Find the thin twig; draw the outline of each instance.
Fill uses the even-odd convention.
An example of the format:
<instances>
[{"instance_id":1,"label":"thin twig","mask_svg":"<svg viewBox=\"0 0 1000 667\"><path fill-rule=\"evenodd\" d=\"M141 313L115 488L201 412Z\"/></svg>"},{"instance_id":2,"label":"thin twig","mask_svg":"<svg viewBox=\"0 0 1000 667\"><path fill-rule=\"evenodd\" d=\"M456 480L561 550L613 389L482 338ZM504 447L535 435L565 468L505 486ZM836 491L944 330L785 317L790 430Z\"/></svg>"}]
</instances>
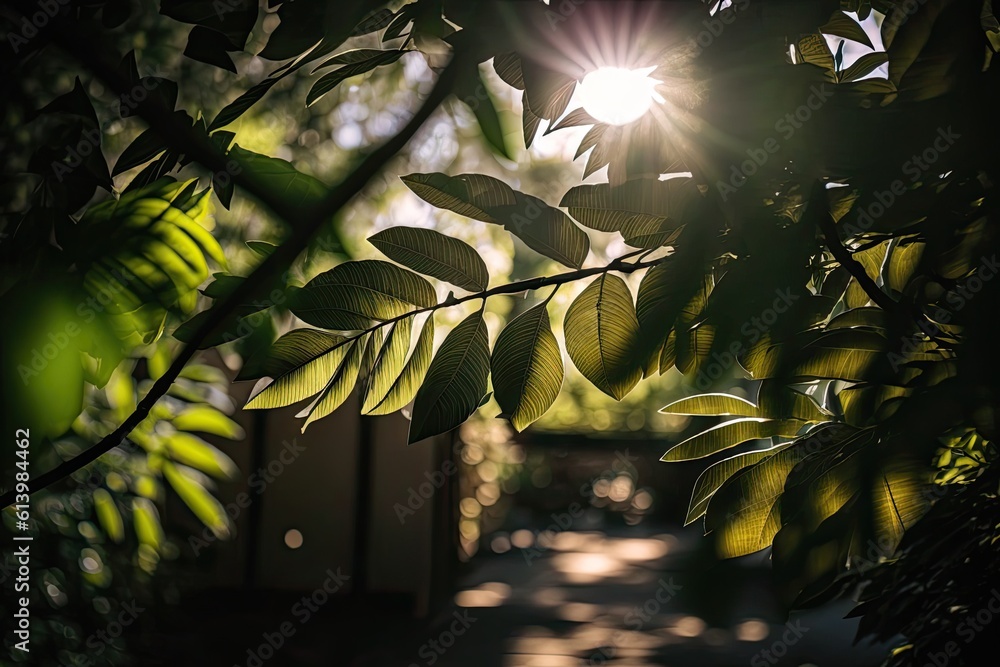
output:
<instances>
[{"instance_id":1,"label":"thin twig","mask_svg":"<svg viewBox=\"0 0 1000 667\"><path fill-rule=\"evenodd\" d=\"M852 252L841 242L834 220L825 208L817 211L818 223L826 245L836 259L855 279L871 300L884 310L890 313L898 313L900 304L878 287L874 280L869 276L863 266L854 258Z\"/></svg>"},{"instance_id":2,"label":"thin twig","mask_svg":"<svg viewBox=\"0 0 1000 667\"><path fill-rule=\"evenodd\" d=\"M419 308L385 320L381 320L372 326L346 337L332 348L323 351L326 355L330 350L353 342L385 326L389 326L407 318L459 305L469 301L482 299L484 303L493 296L518 294L524 292L537 290L549 286L558 286L603 273L614 272L629 274L639 270L651 267L673 258L673 254L645 262L624 262L624 260L635 255L635 252L617 258L606 265L524 280L497 286L490 289L457 297L450 293L448 298L431 306ZM546 303L554 294L555 290L545 299Z\"/></svg>"}]
</instances>

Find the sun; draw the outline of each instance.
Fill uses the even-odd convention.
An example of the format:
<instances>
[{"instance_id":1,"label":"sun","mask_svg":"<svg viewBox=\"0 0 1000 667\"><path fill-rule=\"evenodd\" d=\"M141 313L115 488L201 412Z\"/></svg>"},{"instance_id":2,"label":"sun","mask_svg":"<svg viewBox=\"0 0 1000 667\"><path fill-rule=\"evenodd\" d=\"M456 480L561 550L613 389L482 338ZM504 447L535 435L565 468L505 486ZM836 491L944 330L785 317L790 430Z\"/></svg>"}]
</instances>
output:
<instances>
[{"instance_id":1,"label":"sun","mask_svg":"<svg viewBox=\"0 0 1000 667\"><path fill-rule=\"evenodd\" d=\"M665 99L656 91L656 87L660 82L648 76L656 67L632 70L614 67L603 67L587 74L577 88L576 99L583 108L598 121L615 125L623 125L637 120L651 108L654 102L663 103Z\"/></svg>"}]
</instances>

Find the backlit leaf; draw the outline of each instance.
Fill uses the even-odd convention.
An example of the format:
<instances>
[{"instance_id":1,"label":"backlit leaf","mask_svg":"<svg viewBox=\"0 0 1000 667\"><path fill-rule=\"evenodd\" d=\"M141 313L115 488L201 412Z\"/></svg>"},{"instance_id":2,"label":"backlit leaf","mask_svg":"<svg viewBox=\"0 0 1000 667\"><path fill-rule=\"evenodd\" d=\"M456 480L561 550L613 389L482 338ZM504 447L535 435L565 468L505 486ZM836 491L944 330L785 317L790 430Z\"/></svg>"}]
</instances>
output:
<instances>
[{"instance_id":1,"label":"backlit leaf","mask_svg":"<svg viewBox=\"0 0 1000 667\"><path fill-rule=\"evenodd\" d=\"M558 344L551 330L546 303L542 303L517 316L503 330L498 337L494 348L491 364L495 397L504 414L517 431L521 431L544 414L555 400L562 385L564 368Z\"/></svg>"},{"instance_id":2,"label":"backlit leaf","mask_svg":"<svg viewBox=\"0 0 1000 667\"><path fill-rule=\"evenodd\" d=\"M445 339L430 365L424 382L419 389L414 400L413 412L408 439L411 443L445 432L461 424L478 408L481 399L486 394L490 363L487 331L481 310L470 315L452 330Z\"/></svg>"}]
</instances>

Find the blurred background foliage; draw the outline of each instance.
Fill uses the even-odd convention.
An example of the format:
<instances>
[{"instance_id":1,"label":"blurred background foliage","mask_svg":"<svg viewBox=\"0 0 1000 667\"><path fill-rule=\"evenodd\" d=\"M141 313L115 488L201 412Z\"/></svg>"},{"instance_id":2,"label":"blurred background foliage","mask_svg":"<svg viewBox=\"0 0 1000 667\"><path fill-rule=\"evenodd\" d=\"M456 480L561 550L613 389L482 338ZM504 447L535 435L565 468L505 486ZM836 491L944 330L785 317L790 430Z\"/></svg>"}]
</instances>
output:
<instances>
[{"instance_id":1,"label":"blurred background foliage","mask_svg":"<svg viewBox=\"0 0 1000 667\"><path fill-rule=\"evenodd\" d=\"M185 156L165 150L95 77L84 76L74 59L60 55L15 58L19 75L9 78L3 118L4 180L2 304L19 319L4 331L5 368L41 354L39 366L5 381L5 426L26 418L35 433L33 471L49 469L111 432L132 411L178 349L168 334L184 341L193 320L269 255L285 231L264 209ZM787 165L773 163L724 212L751 210L728 227L708 281L694 288L680 335L694 331L703 309L720 319L717 342L686 338L692 372L759 306L745 295L770 298L773 287L788 284L775 267L789 265L825 309L817 319L800 312L787 332L802 349L843 311L863 311L869 295L816 246L814 194L801 185L822 177L846 190L828 196L837 221L858 201L867 204L912 145L914 131L941 122L933 113L909 114L906 129L891 107L866 126L858 123L858 110L944 99L937 111L975 94L972 78L988 68L996 21L983 2L980 22L941 22L957 50L949 61L955 76L940 76L930 29L951 3L933 2L927 23L914 22L888 55L846 70L822 35L855 30L841 24L803 36L833 12L900 11L894 2L849 2L779 11L790 60L816 69L768 79L786 63L770 52L781 37L738 26L706 61L724 74L704 84L693 68L679 67L670 104L684 122L709 94L717 96L704 122L755 138L800 89L813 82L858 84L837 100L822 141L789 147ZM396 134L430 88L439 39L453 34L439 2L389 3L401 15L380 35L351 33L351 22L290 20L300 1L277 6L236 3L237 34L221 33L235 48L209 49L186 3L164 0L160 6L109 1L72 3L81 20L102 22L109 49L126 56L119 69L180 117L231 153L313 196L349 175L373 146ZM239 472L205 436L239 440L226 387L235 372L296 323L276 299L247 305L241 314L250 328L191 364L125 443L71 480L34 496L38 530L60 538L47 541L61 565L43 573L43 626L52 662L76 661L91 634L117 612L108 599L176 598L177 579L149 580L179 554L158 516L169 493L220 538L230 530L214 486ZM496 61L478 72L500 116L490 132L463 101L449 100L391 165L390 173L475 172L495 177L520 191L555 203L573 185L673 170L669 142L652 141L643 122L624 135L606 127L586 167L573 153L589 133L583 126L531 138L541 120L560 117L574 75L562 73L540 91L527 76L520 81ZM640 521L655 499L634 467L622 462L594 475L560 476L557 463L511 439L491 398L464 437L460 547L467 558L487 541L493 552L530 544L518 521L504 513L505 495L588 477L590 506L619 513L627 525ZM324 228L283 280L286 291L347 260L379 257L367 236L398 225L431 228L473 246L490 268L491 285L557 272L558 263L530 252L498 226L471 225L418 199L395 177L381 176ZM973 241L956 258L943 251L933 258L945 281L933 286L913 277L924 267L919 245L983 211L995 217L989 172L968 170L925 175L919 194L940 195L946 223L924 225L923 201L877 222L865 258L888 295L928 307L975 269L971 253L996 241L981 228L960 228ZM971 416L953 404L941 414L970 417L948 434L917 434L920 446L935 448L934 473L944 496L921 527L977 522L962 544L968 559L983 557L991 546L993 434L989 391L975 398L986 406ZM719 415L703 406L692 412L663 413L659 407L686 389L676 368L644 382L619 403L599 392L570 365L562 393L536 430L677 433L695 416ZM393 54L375 75L353 78L317 97L315 77L274 75L274 64L301 53L333 26L347 38L341 49L378 49L415 42L421 53ZM823 357L824 370L796 375L762 350L751 350L760 372L827 379L823 416L865 432L896 413L898 395L859 407L845 401L864 370ZM823 595L868 583L877 607L907 591L903 570L962 565L938 553L932 564L922 561L928 533L921 528L901 543L903 567L853 568L841 588L824 579ZM817 514L782 512L793 561L837 573L843 563L817 553L827 547L807 529L853 519L826 498ZM884 637L919 636L923 619L945 615L956 600L968 608L980 578L932 590L895 623L862 625ZM491 340L529 304L518 296L490 299L483 315ZM587 229L592 265L604 265L629 250L621 239ZM271 82L266 102L214 128L238 95ZM855 312L858 337L896 338L898 324ZM556 334L583 284L559 288L549 304ZM179 237L193 243L197 266L173 264L163 247ZM437 340L475 309L467 304L439 314ZM80 306L114 286L113 304L85 317ZM707 158L706 174L731 163L734 141ZM475 23L477 6L448 3L448 18ZM990 359L991 346L972 335L972 359ZM958 120L980 122L980 107L958 104ZM972 328L986 326L983 305L965 311ZM340 5L344 16L366 17L367 2ZM992 381L966 365L961 369L987 390ZM496 55L497 42L484 39L479 55ZM884 151L859 150L885 135ZM535 64L527 51L517 66L529 72ZM891 59L874 83L861 81ZM143 233L119 235L135 221ZM446 300L449 289L438 284L436 298ZM985 134L983 146L995 146L996 134ZM101 659L123 661L116 648ZM751 100L752 108L718 101ZM726 3L704 3L713 15ZM929 639L918 654L938 649ZM626 279L635 293L641 276ZM795 428L826 421L810 417Z\"/></svg>"},{"instance_id":2,"label":"blurred background foliage","mask_svg":"<svg viewBox=\"0 0 1000 667\"><path fill-rule=\"evenodd\" d=\"M48 334L78 324L84 333L68 337L92 362L78 366L75 353L57 354L31 382L8 384L4 393L20 401L6 414L33 417L32 475L79 454L120 424L168 364L178 345L163 335L209 302L181 279L139 297L163 304L157 313L139 313L87 299L136 287L109 266L78 283L73 277L85 263L100 267L125 212L109 208L108 192L131 192L151 174L140 164L130 167L126 149L145 132L143 123L123 112L118 97L61 51L51 50L18 63L18 75L6 79L0 143L4 152L2 238L4 310L19 313L22 324L5 334L5 361L29 359ZM266 346L292 325L288 311L275 304L247 338L203 354L223 361L191 365L125 443L61 484L32 496L34 529L45 549L38 562L59 564L34 573L44 584L34 588L33 664L127 664L129 652L120 638L95 653L94 635L121 614L121 601L135 600L140 608L178 600L184 569L173 566L185 536L164 534L160 519L167 494L174 494L220 538L228 535L228 519L212 492L239 472L211 438L240 439L240 429L225 415L233 410L227 383L246 357ZM266 104L257 105L229 127L241 149L289 161L302 173L336 183L352 170L360 157L398 131L434 79L422 55L414 52L368 76L354 79L307 107L302 102L313 82L307 77L286 77L270 90ZM506 133L506 156L483 138L473 111L463 101L449 101L395 161L390 173L479 171L552 202L581 180L583 164L571 160L585 127L540 137L526 150L521 138L522 97L485 64L480 70ZM366 237L396 224L432 228L474 246L490 268L492 285L559 270L557 264L528 251L497 225L470 226L459 216L439 211L417 198L394 176L380 176L316 238L287 277L294 286L346 259L380 257ZM211 118L233 98L264 79L274 66L257 55L279 23L275 8L262 7L244 51L233 54L237 75L183 56L189 26L163 17L153 3L127 3L127 19L102 33L108 50L133 53L138 75L177 105ZM663 391L679 382L673 375L645 383L621 403L599 392L570 366L562 395L536 427L549 431L593 429L609 431L677 430L678 419L657 413ZM282 231L264 209L249 197L235 197L228 208L213 196L194 219L215 237L231 273L243 276L261 261L247 241L278 242ZM473 447L461 455L470 463L497 459L501 471L473 483L462 506L461 541L470 556L479 537L479 509L517 487L522 460L500 439L488 455ZM44 168L63 146L83 146L96 145L68 190ZM485 317L492 336L527 305L519 297L490 300ZM621 242L591 233L596 261L607 261L627 249ZM553 322L560 322L582 285L569 285L556 294L550 305ZM495 400L476 416L481 428L502 429ZM191 162L172 174L179 186L209 174ZM440 314L440 335L470 311L457 308ZM380 47L376 34L352 38L343 48ZM13 530L12 512L4 512L4 532ZM67 215L79 217L80 233L65 221ZM19 287L26 280L37 281L29 294ZM148 187L139 197L158 196Z\"/></svg>"}]
</instances>

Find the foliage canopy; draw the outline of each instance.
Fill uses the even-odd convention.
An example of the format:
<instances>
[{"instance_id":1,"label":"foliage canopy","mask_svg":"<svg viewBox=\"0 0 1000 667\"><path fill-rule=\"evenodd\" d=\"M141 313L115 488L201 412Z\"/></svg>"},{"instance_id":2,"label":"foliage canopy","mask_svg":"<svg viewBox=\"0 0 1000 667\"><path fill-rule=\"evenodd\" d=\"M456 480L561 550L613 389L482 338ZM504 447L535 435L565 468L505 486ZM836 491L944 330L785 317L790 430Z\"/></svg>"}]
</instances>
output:
<instances>
[{"instance_id":1,"label":"foliage canopy","mask_svg":"<svg viewBox=\"0 0 1000 667\"><path fill-rule=\"evenodd\" d=\"M256 60L280 63L212 116L177 108L178 83L139 75L137 53L113 54L83 38L124 21L121 2L70 3L29 40L33 6L16 2L14 66L61 48L119 94L149 90L129 113L149 123L109 170L101 152L85 141L99 125L82 80L39 110L59 131L26 162L34 189L3 249L18 275L4 283L5 307L36 314L11 332L13 368L30 352L34 335L53 326L19 294L22 282L44 278L74 286L66 308L120 280L113 301L72 344L81 357L38 370L37 397L7 379L5 389L24 398L14 414L46 405L37 433L56 438L83 410L83 386L105 387L125 357L168 334L184 343L170 368L95 451L113 447L147 416L196 350L238 342L254 330L238 324L277 306L256 300L449 93L470 104L487 143L503 159L517 151L488 93L482 66L521 93L523 145L529 147L538 133L589 124L576 155L586 155L585 177L606 168L607 182L574 185L552 204L489 174L410 173L401 178L414 197L480 224L499 226L518 240L518 252L535 253L567 268L564 272L498 285L475 247L432 230L398 225L369 237L386 259L346 260L300 284L281 283L282 303L301 326L250 350L239 380L263 380L245 407L263 410L305 402L303 428L335 411L358 387L364 414L388 414L412 403L411 443L451 430L493 397L516 430L525 429L552 406L564 381L564 356L603 393L620 400L647 376L680 371L694 393L663 408L664 413L727 418L664 452L664 462L704 461L685 520L701 519L720 554L732 558L768 548L789 604L816 604L866 581L863 632L910 639L892 663L919 663L948 639L947 622L928 632L924 623L956 605L975 612L988 596L966 562L934 551L932 527L977 517L957 548L978 560L995 538L995 506L999 351L991 335L997 298L997 68L989 66L1000 40L991 2L851 0L841 2L577 3L418 1L407 3L289 1L261 9L251 2L203 3L161 0L162 15L191 26L184 53L191 59L232 73L262 14L278 18ZM248 151L230 128L288 78L316 75L302 103L310 106L357 77L388 69L413 52L438 72L437 83L413 121L332 189L285 160ZM589 70L608 65L655 68L663 103L633 123L611 126L570 105L577 83ZM279 244L253 243L259 266L245 277L231 272L206 220L210 192L224 208L247 193L285 221L287 238ZM524 292L537 298L491 340L483 314L487 298ZM225 462L180 435L169 446L175 461L221 475ZM890 622L874 620L906 591L907 576L932 578L931 567L948 573L914 594L919 603ZM555 289L586 280L555 332L547 308ZM480 301L435 347L436 311ZM599 235L614 235L633 250L604 264L591 251ZM195 508L200 491L165 461L164 478ZM191 163L209 169L210 191L169 175ZM90 204L96 187L112 192L112 177L141 167L117 197ZM754 380L753 400L721 391L739 379ZM628 49L609 43L618 34L629 34ZM114 533L117 523L107 510L97 510ZM641 275L635 294L622 276ZM194 428L190 410L175 419Z\"/></svg>"}]
</instances>

